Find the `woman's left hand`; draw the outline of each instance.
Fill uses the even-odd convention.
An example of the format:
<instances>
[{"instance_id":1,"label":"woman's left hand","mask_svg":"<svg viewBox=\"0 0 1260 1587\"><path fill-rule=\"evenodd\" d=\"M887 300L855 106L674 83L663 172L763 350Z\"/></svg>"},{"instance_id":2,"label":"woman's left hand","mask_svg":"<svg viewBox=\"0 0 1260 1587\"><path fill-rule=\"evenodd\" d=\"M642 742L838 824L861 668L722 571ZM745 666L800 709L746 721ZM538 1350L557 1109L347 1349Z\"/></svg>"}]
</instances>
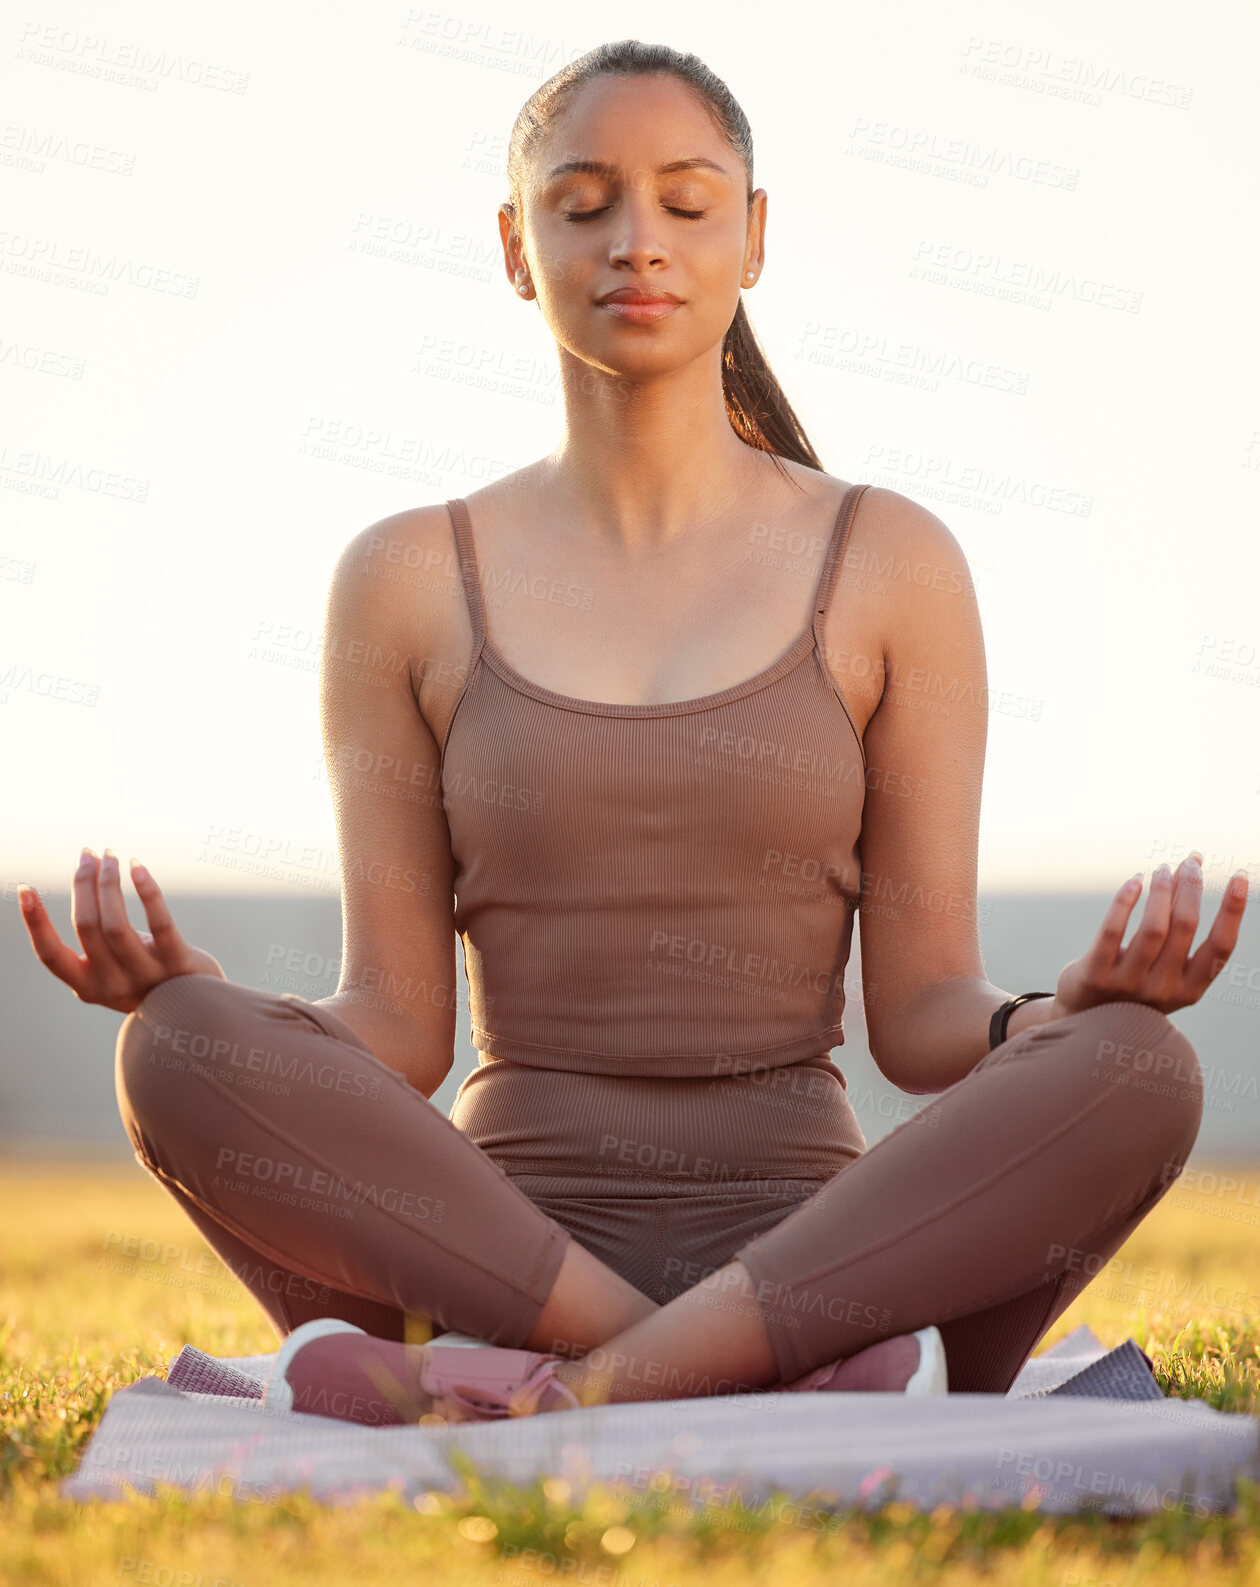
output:
<instances>
[{"instance_id":1,"label":"woman's left hand","mask_svg":"<svg viewBox=\"0 0 1260 1587\"><path fill-rule=\"evenodd\" d=\"M1154 872L1142 922L1129 944L1122 949L1122 939L1141 890L1140 878L1118 889L1089 952L1063 968L1054 997L1059 1012L1067 1015L1106 1001L1133 1001L1148 1004L1166 1015L1198 1001L1223 967L1235 947L1247 898L1247 875L1238 871L1226 884L1221 906L1202 945L1187 959L1199 922L1203 882L1199 851L1192 851L1171 874L1165 863Z\"/></svg>"}]
</instances>

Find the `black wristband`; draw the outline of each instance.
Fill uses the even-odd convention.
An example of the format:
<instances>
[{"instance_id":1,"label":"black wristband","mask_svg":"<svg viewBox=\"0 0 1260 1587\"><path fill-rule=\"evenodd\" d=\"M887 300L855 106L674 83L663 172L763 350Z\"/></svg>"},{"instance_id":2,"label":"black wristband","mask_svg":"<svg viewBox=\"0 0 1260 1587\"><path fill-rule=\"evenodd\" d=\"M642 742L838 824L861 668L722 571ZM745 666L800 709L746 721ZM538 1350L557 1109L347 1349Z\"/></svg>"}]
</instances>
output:
<instances>
[{"instance_id":1,"label":"black wristband","mask_svg":"<svg viewBox=\"0 0 1260 1587\"><path fill-rule=\"evenodd\" d=\"M995 1012L991 1019L989 1031L990 1052L1007 1039L1006 1032L1009 1017L1015 1008L1026 1001L1041 997L1052 997L1057 994L1050 992L1027 992L1006 1000Z\"/></svg>"}]
</instances>

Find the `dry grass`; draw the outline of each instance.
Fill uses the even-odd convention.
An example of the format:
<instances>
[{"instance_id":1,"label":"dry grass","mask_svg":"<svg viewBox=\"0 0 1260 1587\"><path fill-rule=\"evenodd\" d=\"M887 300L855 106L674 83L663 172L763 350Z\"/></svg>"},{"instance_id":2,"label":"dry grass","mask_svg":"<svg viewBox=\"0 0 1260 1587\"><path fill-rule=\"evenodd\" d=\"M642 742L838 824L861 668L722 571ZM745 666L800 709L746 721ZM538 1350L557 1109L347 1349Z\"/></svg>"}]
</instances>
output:
<instances>
[{"instance_id":1,"label":"dry grass","mask_svg":"<svg viewBox=\"0 0 1260 1587\"><path fill-rule=\"evenodd\" d=\"M277 1343L270 1325L169 1198L134 1165L95 1169L44 1169L12 1164L0 1170L0 1391L4 1405L0 1463L0 1581L24 1584L144 1583L149 1587L277 1587L345 1582L367 1587L436 1573L439 1582L538 1587L550 1580L616 1587L780 1581L803 1587L834 1580L887 1587L909 1575L1054 1587L1122 1587L1184 1580L1189 1572L1212 1586L1258 1579L1260 1491L1242 1478L1235 1512L1200 1518L1178 1509L1143 1518L1044 1517L1031 1510L968 1514L943 1505L927 1515L895 1503L873 1512L808 1509L782 1496L759 1507L682 1505L667 1491L596 1489L579 1504L559 1478L522 1491L485 1485L466 1467L462 1491L413 1505L390 1493L350 1506L321 1506L302 1494L267 1503L242 1503L220 1493L188 1497L174 1490L121 1503L72 1503L57 1497L57 1481L73 1469L112 1392L145 1374L162 1375L185 1341L222 1356L271 1351ZM1110 1346L1132 1334L1153 1358L1164 1390L1233 1411L1260 1412L1260 1166L1234 1165L1231 1184L1213 1183L1196 1163L1195 1188L1175 1187L1039 1346L1043 1349L1084 1321Z\"/></svg>"}]
</instances>

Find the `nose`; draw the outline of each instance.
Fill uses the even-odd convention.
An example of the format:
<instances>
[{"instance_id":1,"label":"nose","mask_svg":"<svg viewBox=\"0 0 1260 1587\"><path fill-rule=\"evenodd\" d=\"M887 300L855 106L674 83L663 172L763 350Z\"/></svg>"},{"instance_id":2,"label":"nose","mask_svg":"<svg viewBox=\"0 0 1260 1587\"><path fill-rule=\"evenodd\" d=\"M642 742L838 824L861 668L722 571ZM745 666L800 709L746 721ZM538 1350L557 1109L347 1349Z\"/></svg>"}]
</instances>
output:
<instances>
[{"instance_id":1,"label":"nose","mask_svg":"<svg viewBox=\"0 0 1260 1587\"><path fill-rule=\"evenodd\" d=\"M655 196L650 192L623 191L623 200L619 217L621 223L616 240L610 245L609 258L612 265L624 263L637 271L668 261L668 252L661 240L657 229L659 217L656 208Z\"/></svg>"}]
</instances>

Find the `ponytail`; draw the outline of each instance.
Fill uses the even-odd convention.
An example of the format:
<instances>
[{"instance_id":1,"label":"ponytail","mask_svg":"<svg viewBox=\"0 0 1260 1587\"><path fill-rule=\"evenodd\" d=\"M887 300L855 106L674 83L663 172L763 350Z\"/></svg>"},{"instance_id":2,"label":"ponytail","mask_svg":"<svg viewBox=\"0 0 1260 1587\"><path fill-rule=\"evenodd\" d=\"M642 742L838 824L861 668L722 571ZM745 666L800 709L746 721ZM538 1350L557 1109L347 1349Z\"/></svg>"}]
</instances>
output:
<instances>
[{"instance_id":1,"label":"ponytail","mask_svg":"<svg viewBox=\"0 0 1260 1587\"><path fill-rule=\"evenodd\" d=\"M749 445L822 472L822 464L770 367L749 322L742 297L722 347L722 384L727 415L738 436Z\"/></svg>"}]
</instances>

